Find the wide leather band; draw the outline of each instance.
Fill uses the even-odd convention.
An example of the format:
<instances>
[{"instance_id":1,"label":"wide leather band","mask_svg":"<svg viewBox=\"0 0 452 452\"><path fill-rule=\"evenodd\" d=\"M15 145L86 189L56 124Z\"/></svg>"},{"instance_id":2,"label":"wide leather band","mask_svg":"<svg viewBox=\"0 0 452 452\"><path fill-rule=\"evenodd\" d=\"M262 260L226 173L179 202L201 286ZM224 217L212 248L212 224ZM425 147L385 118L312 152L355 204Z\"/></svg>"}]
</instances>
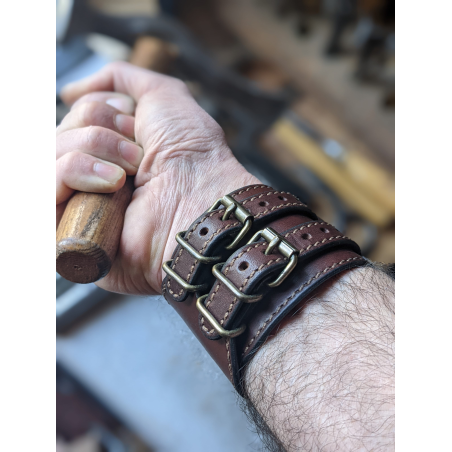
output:
<instances>
[{"instance_id":1,"label":"wide leather band","mask_svg":"<svg viewBox=\"0 0 452 452\"><path fill-rule=\"evenodd\" d=\"M213 282L211 269L214 264L225 260L233 252L227 247L244 226L236 217L235 211L225 220L224 216L226 209L222 207L212 211L208 211L196 220L180 239L185 244L178 244L174 252L169 266L172 273L168 274L163 283L169 296L175 301L182 302L186 299L189 293L203 289L199 285L204 285L204 290L209 288ZM289 214L300 213L314 220L318 217L293 195L285 192L278 191L263 185L242 188L233 192L228 195L250 214L253 219L251 226L241 243L246 243L253 233L268 222ZM194 248L205 260L195 257L189 248Z\"/></svg>"},{"instance_id":2,"label":"wide leather band","mask_svg":"<svg viewBox=\"0 0 452 452\"><path fill-rule=\"evenodd\" d=\"M225 281L217 279L206 299L205 306L223 328L229 328L234 322L237 312L246 309L253 309L272 288L266 283L276 279L288 262L288 258L281 254L277 247L268 254L264 254L269 247L270 243L263 239L258 242L243 247L234 253L223 266L221 274L225 276ZM305 223L288 231L283 231L281 235L297 250L298 256L297 266L302 265L317 255L324 254L329 250L338 248L349 249L359 254L360 250L357 244L346 237L328 223L319 221ZM249 301L245 300L241 301L228 287L225 283L230 282L242 294L249 296L254 293L261 298ZM211 339L219 339L219 335L214 330L206 327L207 323L204 316L200 315L200 326L206 336Z\"/></svg>"},{"instance_id":3,"label":"wide leather band","mask_svg":"<svg viewBox=\"0 0 452 452\"><path fill-rule=\"evenodd\" d=\"M246 207L254 217L253 226L242 240L244 244L235 250L224 251L224 244L231 242L231 234L224 233L224 229L214 235L226 220L236 224L233 218L221 220L225 210L224 206L206 213L193 223L184 237L196 251L205 256L215 256L223 260L202 265L182 246L178 246L173 255L174 270L185 276L184 280L191 283L205 283L201 290L185 291L167 276L162 285L163 295L183 318L193 332L242 396L241 380L243 368L270 334L292 310L299 309L313 291L333 276L345 270L365 264L366 260L361 255L358 245L329 224L321 220L292 195L276 191L266 186L253 186L238 190L229 195ZM213 228L209 238L202 240L205 235L199 233L203 227ZM256 241L247 244L253 234ZM264 199L268 205L258 205ZM216 238L223 233L223 238Z\"/></svg>"}]
</instances>

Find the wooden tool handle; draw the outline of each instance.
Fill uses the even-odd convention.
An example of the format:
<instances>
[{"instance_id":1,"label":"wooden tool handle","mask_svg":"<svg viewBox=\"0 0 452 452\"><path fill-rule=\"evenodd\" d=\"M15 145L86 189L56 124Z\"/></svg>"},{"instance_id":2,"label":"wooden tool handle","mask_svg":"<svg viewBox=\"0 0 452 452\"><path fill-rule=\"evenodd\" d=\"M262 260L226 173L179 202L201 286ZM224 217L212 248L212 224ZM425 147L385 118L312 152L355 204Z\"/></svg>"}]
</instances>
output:
<instances>
[{"instance_id":1,"label":"wooden tool handle","mask_svg":"<svg viewBox=\"0 0 452 452\"><path fill-rule=\"evenodd\" d=\"M123 226L125 211L131 199L134 187L133 177L127 177L124 187L115 193L109 194L103 194L76 192L67 205L57 231L56 248L56 269L59 274L69 281L83 284L97 281L105 276L109 271L116 255Z\"/></svg>"},{"instance_id":2,"label":"wooden tool handle","mask_svg":"<svg viewBox=\"0 0 452 452\"><path fill-rule=\"evenodd\" d=\"M78 283L89 283L97 281L107 275L115 258L118 247L123 225L125 211L131 199L134 185L132 177L128 177L124 187L116 193L110 194L100 194L76 192L67 205L57 231L56 256L56 271L67 280ZM177 54L177 50L172 45L153 37L145 36L137 40L130 60L132 64L165 73L170 64Z\"/></svg>"}]
</instances>

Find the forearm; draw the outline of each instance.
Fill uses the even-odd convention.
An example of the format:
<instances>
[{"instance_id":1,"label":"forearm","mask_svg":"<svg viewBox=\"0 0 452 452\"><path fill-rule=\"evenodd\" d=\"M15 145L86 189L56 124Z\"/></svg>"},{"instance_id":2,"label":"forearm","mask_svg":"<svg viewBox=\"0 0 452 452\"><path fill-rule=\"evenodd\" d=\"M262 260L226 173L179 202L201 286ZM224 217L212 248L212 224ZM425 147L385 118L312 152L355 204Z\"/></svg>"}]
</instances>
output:
<instances>
[{"instance_id":1,"label":"forearm","mask_svg":"<svg viewBox=\"0 0 452 452\"><path fill-rule=\"evenodd\" d=\"M394 281L380 270L369 268L362 268L348 271L322 288L308 304L286 320L279 330L258 352L249 365L245 375L245 385L250 401L286 450L335 451L340 450L353 451L357 450L388 451L394 449Z\"/></svg>"}]
</instances>

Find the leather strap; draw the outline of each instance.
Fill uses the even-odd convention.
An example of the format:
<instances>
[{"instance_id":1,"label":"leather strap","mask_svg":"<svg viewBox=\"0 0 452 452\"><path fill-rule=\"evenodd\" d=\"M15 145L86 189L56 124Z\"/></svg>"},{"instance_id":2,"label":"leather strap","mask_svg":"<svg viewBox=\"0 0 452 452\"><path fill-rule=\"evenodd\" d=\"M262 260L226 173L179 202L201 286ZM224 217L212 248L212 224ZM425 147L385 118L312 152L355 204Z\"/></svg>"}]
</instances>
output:
<instances>
[{"instance_id":1,"label":"leather strap","mask_svg":"<svg viewBox=\"0 0 452 452\"><path fill-rule=\"evenodd\" d=\"M264 254L269 245L268 241L262 240L256 243L245 246L235 252L224 265L221 273L242 293L248 295L255 293L264 295L271 289L266 283L276 279L288 262L288 258L283 256L276 247L269 255ZM331 249L344 248L349 249L360 255L360 249L354 241L346 237L331 225L322 221L312 221L283 232L283 237L298 250L298 265L303 265L317 255L324 254ZM261 301L246 304L240 301L223 282L217 280L213 286L205 302L205 307L226 330L233 324L238 311L252 309ZM200 315L200 326L206 336L210 339L219 339L220 337L208 323L204 316Z\"/></svg>"},{"instance_id":2,"label":"leather strap","mask_svg":"<svg viewBox=\"0 0 452 452\"><path fill-rule=\"evenodd\" d=\"M233 192L228 195L242 205L252 216L254 220L249 232L241 242L246 243L253 233L267 223L283 216L296 213L314 220L318 217L292 194L274 190L270 187L263 185L246 187ZM207 212L201 216L191 225L182 238L191 247L204 257L217 257L216 262L224 261L232 252L226 248L240 231L244 225L232 214L228 219L224 220L225 208L221 206L212 212ZM214 262L204 263L194 257L187 249L178 244L173 254L170 269L192 286L204 285L206 293L213 283L211 270ZM163 282L168 294L174 301L183 302L187 297L189 293L173 276L167 275Z\"/></svg>"},{"instance_id":3,"label":"leather strap","mask_svg":"<svg viewBox=\"0 0 452 452\"><path fill-rule=\"evenodd\" d=\"M253 186L233 192L232 197L250 193L241 200L257 217L253 230L270 228L293 248L298 260L297 264L279 286L271 288L267 284L273 282L293 259L286 257L274 242L270 253L264 254L270 245L264 238L252 244L242 246L234 252L222 252L220 246L231 241L229 233L218 232L216 236L223 233L222 241L212 247L213 238L203 249L203 255L211 256L220 253L221 257L226 256L225 263L216 267L219 280L212 276L212 265L202 265L191 260L180 262L187 250L177 246L172 259L180 258L175 267L183 276L188 269L192 274L185 280L189 282L207 281L210 290L183 293L174 298L175 282L166 277L162 285L162 290L165 297L181 316L242 396L244 391L241 385L242 369L266 339L292 310L302 307L314 290L333 276L348 269L360 266L366 263L357 244L329 224L316 217L306 206L286 193L277 192L266 186ZM189 230L185 237L195 248L199 249L200 229L214 225L218 228L210 236L221 229L221 219L223 208L201 216ZM235 337L220 336L206 317L199 312L200 303L219 325L227 331L235 330L241 333ZM260 299L252 303L241 302L229 287L230 283L238 290L239 295L261 295ZM259 206L262 199L269 200L269 206ZM187 265L198 267L197 277ZM276 201L279 195L287 200ZM258 206L267 208L259 212ZM233 219L225 221L237 222Z\"/></svg>"}]
</instances>

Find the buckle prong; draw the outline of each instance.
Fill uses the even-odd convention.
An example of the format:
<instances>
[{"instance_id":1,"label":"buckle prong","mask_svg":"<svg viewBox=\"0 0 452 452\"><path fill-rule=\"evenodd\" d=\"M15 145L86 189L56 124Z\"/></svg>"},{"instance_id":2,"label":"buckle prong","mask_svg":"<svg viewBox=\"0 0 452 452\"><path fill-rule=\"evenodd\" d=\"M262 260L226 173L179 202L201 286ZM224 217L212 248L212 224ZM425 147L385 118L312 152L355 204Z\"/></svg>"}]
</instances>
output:
<instances>
[{"instance_id":1,"label":"buckle prong","mask_svg":"<svg viewBox=\"0 0 452 452\"><path fill-rule=\"evenodd\" d=\"M206 212L211 212L217 209L221 205L225 206L225 211L222 217L222 221L228 220L230 216L233 212L239 222L240 222L244 225L240 231L231 244L226 247L227 250L233 249L236 247L250 229L253 221L253 217L250 212L246 209L237 201L229 195L225 195L223 198L219 198Z\"/></svg>"},{"instance_id":2,"label":"buckle prong","mask_svg":"<svg viewBox=\"0 0 452 452\"><path fill-rule=\"evenodd\" d=\"M260 239L262 236L269 244L265 252L265 255L271 254L276 247L283 256L289 259L289 262L277 278L272 282L267 284L270 287L278 287L286 279L297 264L298 260L298 250L293 246L272 228L266 228L255 233L254 235L248 243L249 244L253 243Z\"/></svg>"},{"instance_id":3,"label":"buckle prong","mask_svg":"<svg viewBox=\"0 0 452 452\"><path fill-rule=\"evenodd\" d=\"M265 255L271 254L276 246L278 246L280 242L281 241L279 237L274 237L270 242L265 252Z\"/></svg>"},{"instance_id":4,"label":"buckle prong","mask_svg":"<svg viewBox=\"0 0 452 452\"><path fill-rule=\"evenodd\" d=\"M228 219L229 219L231 213L233 213L236 208L236 205L234 204L230 204L226 209L224 214L222 218L223 222L224 221Z\"/></svg>"}]
</instances>

